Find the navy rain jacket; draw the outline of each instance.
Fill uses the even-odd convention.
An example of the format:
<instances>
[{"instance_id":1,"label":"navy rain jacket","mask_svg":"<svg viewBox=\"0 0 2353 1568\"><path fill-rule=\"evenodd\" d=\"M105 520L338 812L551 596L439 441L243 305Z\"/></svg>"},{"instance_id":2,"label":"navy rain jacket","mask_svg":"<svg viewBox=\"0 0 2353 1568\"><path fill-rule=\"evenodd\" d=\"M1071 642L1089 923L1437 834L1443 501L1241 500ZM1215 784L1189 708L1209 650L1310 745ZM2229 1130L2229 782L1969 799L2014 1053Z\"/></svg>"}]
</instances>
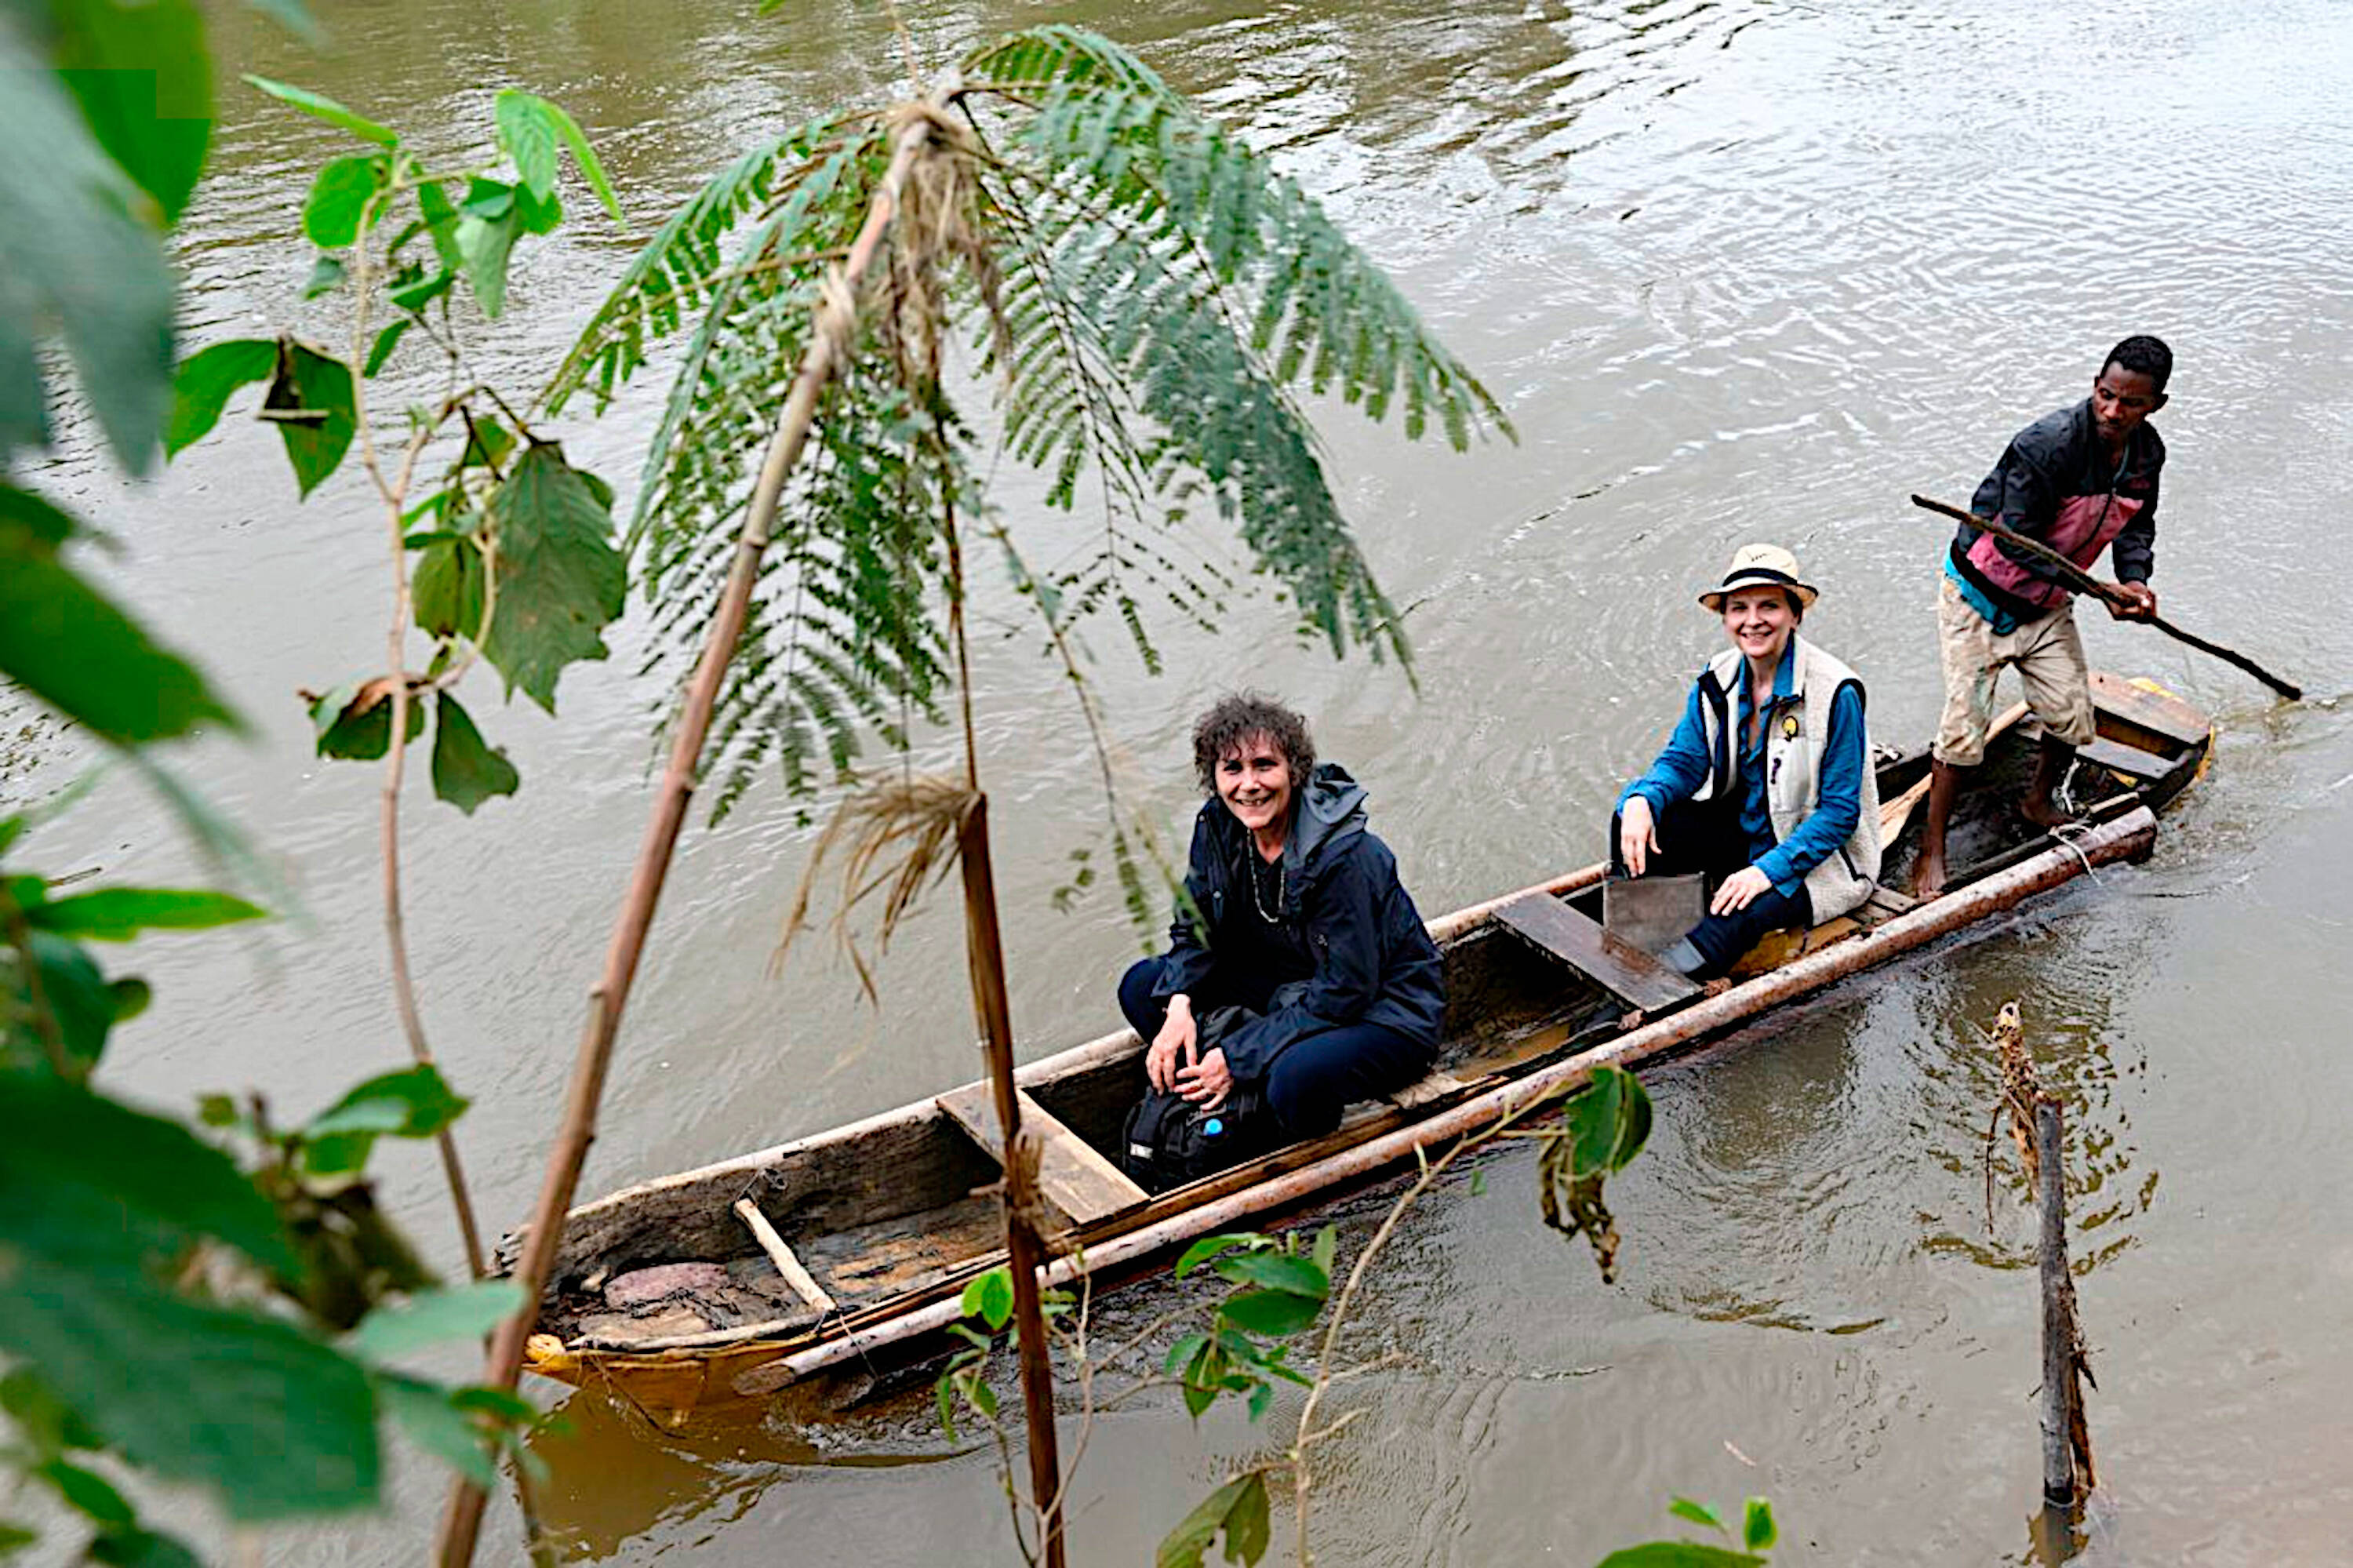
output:
<instances>
[{"instance_id":1,"label":"navy rain jacket","mask_svg":"<svg viewBox=\"0 0 2353 1568\"><path fill-rule=\"evenodd\" d=\"M1440 959L1414 904L1400 883L1392 852L1366 828L1366 791L1337 764L1319 764L1298 799L1284 854L1284 901L1280 918L1290 941L1312 957L1313 971L1302 995L1239 1029L1221 1042L1229 1069L1239 1082L1261 1081L1276 1055L1295 1039L1343 1025L1366 1022L1391 1028L1434 1051L1441 1033L1444 995ZM1161 1001L1180 992L1198 997L1208 986L1221 937L1240 949L1239 922L1256 919L1249 883L1250 834L1221 800L1211 798L1197 815L1186 885L1208 938L1180 909L1155 995ZM1228 984L1218 991L1263 989Z\"/></svg>"}]
</instances>

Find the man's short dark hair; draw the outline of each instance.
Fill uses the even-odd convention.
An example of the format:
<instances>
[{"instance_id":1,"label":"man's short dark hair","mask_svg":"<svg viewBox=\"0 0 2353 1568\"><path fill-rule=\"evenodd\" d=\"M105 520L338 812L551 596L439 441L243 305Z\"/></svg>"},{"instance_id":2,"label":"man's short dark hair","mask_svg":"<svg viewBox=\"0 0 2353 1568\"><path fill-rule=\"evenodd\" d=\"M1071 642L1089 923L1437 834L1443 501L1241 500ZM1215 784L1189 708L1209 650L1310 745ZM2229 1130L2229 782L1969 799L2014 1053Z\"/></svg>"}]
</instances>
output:
<instances>
[{"instance_id":1,"label":"man's short dark hair","mask_svg":"<svg viewBox=\"0 0 2353 1568\"><path fill-rule=\"evenodd\" d=\"M1192 733L1193 755L1198 779L1206 795L1216 796L1216 767L1226 755L1237 752L1245 740L1264 735L1287 759L1294 789L1303 789L1315 765L1315 753L1305 718L1271 697L1254 692L1239 692L1222 696L1198 719Z\"/></svg>"},{"instance_id":2,"label":"man's short dark hair","mask_svg":"<svg viewBox=\"0 0 2353 1568\"><path fill-rule=\"evenodd\" d=\"M2130 372L2149 376L2158 392L2165 390L2173 365L2173 353L2163 341L2152 335L2136 334L2126 338L2116 344L2103 363L2102 373L2112 365Z\"/></svg>"}]
</instances>

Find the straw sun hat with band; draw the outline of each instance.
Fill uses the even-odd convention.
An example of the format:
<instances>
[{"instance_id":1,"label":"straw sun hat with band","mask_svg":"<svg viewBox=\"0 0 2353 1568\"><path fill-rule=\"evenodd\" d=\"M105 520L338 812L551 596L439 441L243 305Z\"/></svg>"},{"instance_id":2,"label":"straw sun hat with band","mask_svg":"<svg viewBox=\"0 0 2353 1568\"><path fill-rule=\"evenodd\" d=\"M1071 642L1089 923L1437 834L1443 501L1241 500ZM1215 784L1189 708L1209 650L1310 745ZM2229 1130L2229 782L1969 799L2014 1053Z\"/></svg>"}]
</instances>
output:
<instances>
[{"instance_id":1,"label":"straw sun hat with band","mask_svg":"<svg viewBox=\"0 0 2353 1568\"><path fill-rule=\"evenodd\" d=\"M1699 594L1697 601L1713 613L1722 614L1725 596L1740 589L1756 587L1776 587L1788 589L1801 615L1818 598L1818 589L1800 579L1799 562L1788 550L1768 544L1752 544L1739 547L1720 584Z\"/></svg>"}]
</instances>

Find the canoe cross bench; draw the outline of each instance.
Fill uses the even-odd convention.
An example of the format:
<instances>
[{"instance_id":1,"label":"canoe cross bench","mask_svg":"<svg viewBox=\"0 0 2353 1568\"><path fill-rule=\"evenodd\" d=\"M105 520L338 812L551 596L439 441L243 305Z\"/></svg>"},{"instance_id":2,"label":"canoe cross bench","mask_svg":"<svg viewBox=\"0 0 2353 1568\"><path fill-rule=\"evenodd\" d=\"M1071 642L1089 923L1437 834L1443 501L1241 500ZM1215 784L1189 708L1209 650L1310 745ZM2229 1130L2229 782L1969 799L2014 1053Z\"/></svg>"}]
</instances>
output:
<instances>
[{"instance_id":1,"label":"canoe cross bench","mask_svg":"<svg viewBox=\"0 0 2353 1568\"><path fill-rule=\"evenodd\" d=\"M1040 1146L1038 1181L1046 1198L1074 1226L1082 1226L1147 1202L1150 1195L1071 1128L1043 1108L1027 1091L1016 1089L1022 1131L1037 1138ZM1002 1165L1004 1151L990 1085L983 1080L936 1098L937 1107Z\"/></svg>"},{"instance_id":2,"label":"canoe cross bench","mask_svg":"<svg viewBox=\"0 0 2353 1568\"><path fill-rule=\"evenodd\" d=\"M1501 925L1634 1009L1654 1016L1684 1005L1700 996L1703 988L1645 952L1612 935L1596 921L1549 892L1535 891L1496 906L1493 917Z\"/></svg>"}]
</instances>

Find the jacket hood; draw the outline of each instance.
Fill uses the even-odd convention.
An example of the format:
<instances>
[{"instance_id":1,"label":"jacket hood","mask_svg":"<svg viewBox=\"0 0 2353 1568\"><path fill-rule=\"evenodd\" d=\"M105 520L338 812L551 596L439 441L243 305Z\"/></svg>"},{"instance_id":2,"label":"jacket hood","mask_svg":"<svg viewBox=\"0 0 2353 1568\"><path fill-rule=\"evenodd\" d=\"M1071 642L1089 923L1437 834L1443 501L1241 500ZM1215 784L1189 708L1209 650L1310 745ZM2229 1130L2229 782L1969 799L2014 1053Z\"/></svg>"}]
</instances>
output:
<instances>
[{"instance_id":1,"label":"jacket hood","mask_svg":"<svg viewBox=\"0 0 2353 1568\"><path fill-rule=\"evenodd\" d=\"M1296 868L1311 865L1327 845L1333 845L1365 830L1366 791L1337 763L1318 764L1299 799L1285 852L1286 863Z\"/></svg>"}]
</instances>

